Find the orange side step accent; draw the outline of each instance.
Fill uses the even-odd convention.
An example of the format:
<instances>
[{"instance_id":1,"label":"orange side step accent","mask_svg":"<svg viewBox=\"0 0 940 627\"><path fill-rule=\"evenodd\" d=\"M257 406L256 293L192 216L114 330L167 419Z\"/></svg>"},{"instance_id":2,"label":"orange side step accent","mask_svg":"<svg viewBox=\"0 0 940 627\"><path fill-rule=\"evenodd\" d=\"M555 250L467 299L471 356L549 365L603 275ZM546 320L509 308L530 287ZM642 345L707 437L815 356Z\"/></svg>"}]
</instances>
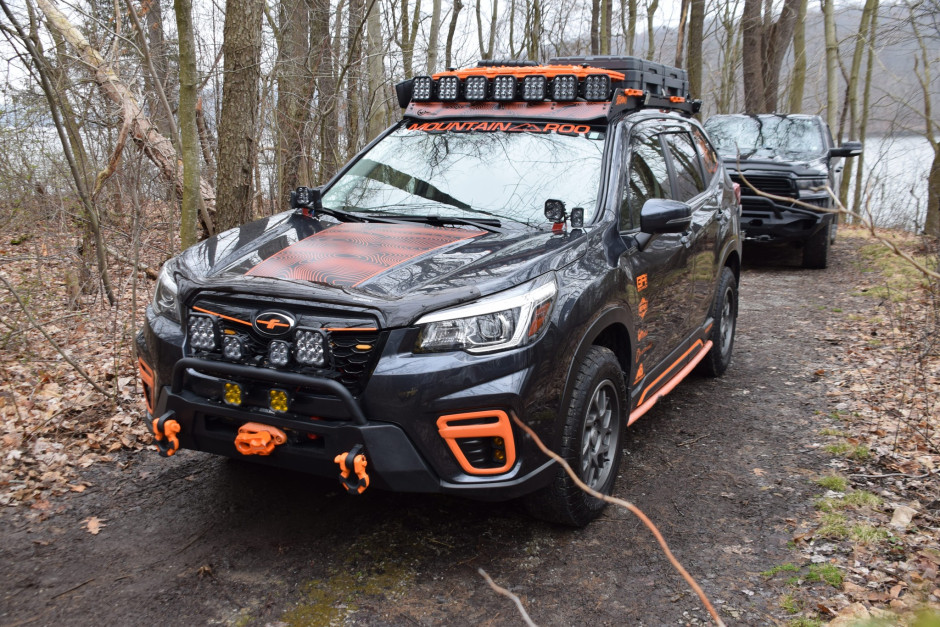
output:
<instances>
[{"instance_id":1,"label":"orange side step accent","mask_svg":"<svg viewBox=\"0 0 940 627\"><path fill-rule=\"evenodd\" d=\"M707 354L714 344L709 340L704 345L700 351L696 354L688 364L684 367L658 391L648 400L640 405L629 414L628 425L630 425L646 413L657 402L673 390L695 367Z\"/></svg>"},{"instance_id":2,"label":"orange side step accent","mask_svg":"<svg viewBox=\"0 0 940 627\"><path fill-rule=\"evenodd\" d=\"M241 426L235 440L235 448L243 455L270 455L275 447L286 442L286 434L281 430L271 426L252 422Z\"/></svg>"},{"instance_id":3,"label":"orange side step accent","mask_svg":"<svg viewBox=\"0 0 940 627\"><path fill-rule=\"evenodd\" d=\"M155 378L152 368L141 358L138 359L139 374L144 392L144 398L147 411L151 414L153 413L153 404L155 399L153 399Z\"/></svg>"}]
</instances>

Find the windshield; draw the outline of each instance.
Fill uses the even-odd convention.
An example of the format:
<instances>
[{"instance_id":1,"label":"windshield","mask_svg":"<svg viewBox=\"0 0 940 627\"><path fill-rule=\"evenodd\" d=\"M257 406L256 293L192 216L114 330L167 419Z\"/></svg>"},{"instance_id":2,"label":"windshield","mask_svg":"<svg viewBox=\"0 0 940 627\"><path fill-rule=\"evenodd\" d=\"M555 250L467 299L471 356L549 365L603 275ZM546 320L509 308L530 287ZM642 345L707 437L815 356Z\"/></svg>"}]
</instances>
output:
<instances>
[{"instance_id":1,"label":"windshield","mask_svg":"<svg viewBox=\"0 0 940 627\"><path fill-rule=\"evenodd\" d=\"M740 156L741 158L782 156L791 159L809 160L825 156L826 150L822 128L814 119L798 118L788 118L777 116L718 116L709 119L705 125L710 136L720 153L725 156Z\"/></svg>"},{"instance_id":2,"label":"windshield","mask_svg":"<svg viewBox=\"0 0 940 627\"><path fill-rule=\"evenodd\" d=\"M323 197L323 207L345 211L416 216L435 216L468 219L493 217L529 224L546 223L544 208L546 199L562 200L568 210L581 206L587 223L595 213L600 183L605 133L587 126L536 124L466 122L422 125L435 128L478 125L506 128L526 128L523 132L398 129L377 144L333 185ZM542 132L547 127L568 127L579 133Z\"/></svg>"}]
</instances>

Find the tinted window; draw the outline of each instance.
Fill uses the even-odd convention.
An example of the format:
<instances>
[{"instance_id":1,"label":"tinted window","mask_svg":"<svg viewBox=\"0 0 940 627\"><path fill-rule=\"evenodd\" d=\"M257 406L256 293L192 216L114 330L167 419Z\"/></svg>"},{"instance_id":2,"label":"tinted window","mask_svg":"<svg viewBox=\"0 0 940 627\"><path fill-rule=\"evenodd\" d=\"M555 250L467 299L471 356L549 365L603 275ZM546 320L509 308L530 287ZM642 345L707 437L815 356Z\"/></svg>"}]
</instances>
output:
<instances>
[{"instance_id":1,"label":"tinted window","mask_svg":"<svg viewBox=\"0 0 940 627\"><path fill-rule=\"evenodd\" d=\"M624 186L621 207L620 230L629 230L639 228L641 207L649 198L671 198L669 175L664 153L658 134L641 133L633 136L630 164L627 181Z\"/></svg>"},{"instance_id":2,"label":"tinted window","mask_svg":"<svg viewBox=\"0 0 940 627\"><path fill-rule=\"evenodd\" d=\"M684 132L672 132L663 135L670 149L676 174L676 188L675 192L677 200L687 201L705 190L704 180L697 153L690 135Z\"/></svg>"},{"instance_id":3,"label":"tinted window","mask_svg":"<svg viewBox=\"0 0 940 627\"><path fill-rule=\"evenodd\" d=\"M696 144L706 172L707 178L713 175L718 171L719 161L719 157L704 134L697 128L693 127L692 134Z\"/></svg>"}]
</instances>

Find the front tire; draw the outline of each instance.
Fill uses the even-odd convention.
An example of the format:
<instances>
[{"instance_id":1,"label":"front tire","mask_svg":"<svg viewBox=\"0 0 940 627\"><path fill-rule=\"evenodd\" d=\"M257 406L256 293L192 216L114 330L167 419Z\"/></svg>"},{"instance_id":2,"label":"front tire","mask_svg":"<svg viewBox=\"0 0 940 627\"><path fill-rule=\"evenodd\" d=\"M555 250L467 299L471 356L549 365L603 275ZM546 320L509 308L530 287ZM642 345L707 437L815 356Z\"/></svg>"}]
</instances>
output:
<instances>
[{"instance_id":1,"label":"front tire","mask_svg":"<svg viewBox=\"0 0 940 627\"><path fill-rule=\"evenodd\" d=\"M827 225L819 229L804 243L803 251L802 264L804 268L813 269L826 269L828 262L828 255L830 243L830 227Z\"/></svg>"},{"instance_id":2,"label":"front tire","mask_svg":"<svg viewBox=\"0 0 940 627\"><path fill-rule=\"evenodd\" d=\"M714 343L706 357L700 362L699 370L709 376L717 377L722 375L731 363L738 310L738 288L734 272L726 265L722 270L715 296L710 312L710 317L714 320L709 339Z\"/></svg>"},{"instance_id":3,"label":"front tire","mask_svg":"<svg viewBox=\"0 0 940 627\"><path fill-rule=\"evenodd\" d=\"M620 364L613 352L605 347L592 346L579 366L563 430L560 454L587 486L605 495L610 495L619 470L626 425L627 392ZM576 485L563 468L559 467L552 483L527 497L525 503L530 514L537 518L551 522L576 527L583 527L600 515L607 503L586 493Z\"/></svg>"}]
</instances>

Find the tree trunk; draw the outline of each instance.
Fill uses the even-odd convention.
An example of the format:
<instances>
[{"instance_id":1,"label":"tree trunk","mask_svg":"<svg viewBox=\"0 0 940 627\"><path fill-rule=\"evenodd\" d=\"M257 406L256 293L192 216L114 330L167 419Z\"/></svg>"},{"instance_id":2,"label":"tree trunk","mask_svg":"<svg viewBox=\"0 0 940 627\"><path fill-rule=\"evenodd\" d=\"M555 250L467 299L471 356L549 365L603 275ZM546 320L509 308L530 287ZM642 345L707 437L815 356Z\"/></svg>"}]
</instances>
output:
<instances>
[{"instance_id":1,"label":"tree trunk","mask_svg":"<svg viewBox=\"0 0 940 627\"><path fill-rule=\"evenodd\" d=\"M749 114L765 113L764 100L765 91L761 60L763 28L761 13L761 0L745 0L741 20L743 39L743 47L742 51L745 112Z\"/></svg>"},{"instance_id":2,"label":"tree trunk","mask_svg":"<svg viewBox=\"0 0 940 627\"><path fill-rule=\"evenodd\" d=\"M347 81L346 100L346 162L358 152L360 145L360 120L362 96L362 33L365 20L365 0L349 0L349 9L347 29L347 68L346 77Z\"/></svg>"},{"instance_id":3,"label":"tree trunk","mask_svg":"<svg viewBox=\"0 0 940 627\"><path fill-rule=\"evenodd\" d=\"M866 66L866 72L859 129L859 138L863 143L866 138L870 101L871 87L875 54L875 43L877 32L877 23L878 13L876 10L872 16L866 44L868 52ZM855 213L862 213L862 195L864 179L864 152L855 158L856 173L855 177L856 183L854 191L852 208Z\"/></svg>"},{"instance_id":4,"label":"tree trunk","mask_svg":"<svg viewBox=\"0 0 940 627\"><path fill-rule=\"evenodd\" d=\"M613 0L602 0L602 23L600 37L600 54L607 55L611 54L612 32L613 6Z\"/></svg>"},{"instance_id":5,"label":"tree trunk","mask_svg":"<svg viewBox=\"0 0 940 627\"><path fill-rule=\"evenodd\" d=\"M317 101L316 106L319 116L319 155L317 173L317 182L324 182L334 174L338 168L341 157L338 144L338 129L337 82L333 57L334 46L331 42L329 23L330 17L330 0L315 0L311 25L311 37L317 69ZM338 14L334 30L338 39L340 22Z\"/></svg>"},{"instance_id":6,"label":"tree trunk","mask_svg":"<svg viewBox=\"0 0 940 627\"><path fill-rule=\"evenodd\" d=\"M674 65L677 67L683 67L683 52L685 40L685 34L689 8L689 0L681 0L680 5L680 19L677 28L676 39L677 37L676 49L676 53Z\"/></svg>"},{"instance_id":7,"label":"tree trunk","mask_svg":"<svg viewBox=\"0 0 940 627\"><path fill-rule=\"evenodd\" d=\"M310 19L307 5L304 0L280 0L278 7L278 57L275 71L277 79L276 123L277 151L276 155L278 188L277 205L287 208L290 191L302 184L307 184L305 162L304 140L306 125L309 120L313 81L307 68L307 61L310 56Z\"/></svg>"},{"instance_id":8,"label":"tree trunk","mask_svg":"<svg viewBox=\"0 0 940 627\"><path fill-rule=\"evenodd\" d=\"M690 0L690 9L688 37L687 60L686 66L688 74L690 94L694 97L702 98L703 35L705 14L705 0Z\"/></svg>"},{"instance_id":9,"label":"tree trunk","mask_svg":"<svg viewBox=\"0 0 940 627\"><path fill-rule=\"evenodd\" d=\"M626 54L630 56L634 55L635 42L637 18L637 0L621 0L620 6L621 12L621 26L624 38L624 46ZM626 22L623 21L626 15Z\"/></svg>"},{"instance_id":10,"label":"tree trunk","mask_svg":"<svg viewBox=\"0 0 940 627\"><path fill-rule=\"evenodd\" d=\"M787 113L801 113L804 94L807 66L806 55L805 24L808 5L808 0L800 0L798 12L794 27L793 42L793 68L791 77Z\"/></svg>"},{"instance_id":11,"label":"tree trunk","mask_svg":"<svg viewBox=\"0 0 940 627\"><path fill-rule=\"evenodd\" d=\"M600 0L592 0L590 18L590 49L591 55L595 55L599 54L600 46L600 22L601 4Z\"/></svg>"},{"instance_id":12,"label":"tree trunk","mask_svg":"<svg viewBox=\"0 0 940 627\"><path fill-rule=\"evenodd\" d=\"M452 67L452 55L454 38L459 14L463 7L464 6L461 0L453 0L453 9L449 25L447 37L445 59L445 69Z\"/></svg>"},{"instance_id":13,"label":"tree trunk","mask_svg":"<svg viewBox=\"0 0 940 627\"><path fill-rule=\"evenodd\" d=\"M439 42L440 34L440 27L442 4L442 0L432 0L432 8L430 28L428 38L427 65L427 74L432 75L437 71Z\"/></svg>"},{"instance_id":14,"label":"tree trunk","mask_svg":"<svg viewBox=\"0 0 940 627\"><path fill-rule=\"evenodd\" d=\"M180 240L184 250L197 242L198 202L200 174L198 133L195 117L198 83L191 0L174 0L179 42L179 80L180 86L179 109L179 118L181 134L181 159L183 167Z\"/></svg>"},{"instance_id":15,"label":"tree trunk","mask_svg":"<svg viewBox=\"0 0 940 627\"><path fill-rule=\"evenodd\" d=\"M365 139L367 143L380 134L387 125L388 102L389 98L383 58L385 57L384 40L381 29L380 3L376 0L372 0L368 8L367 24L366 53L368 73L369 96L368 125Z\"/></svg>"},{"instance_id":16,"label":"tree trunk","mask_svg":"<svg viewBox=\"0 0 940 627\"><path fill-rule=\"evenodd\" d=\"M839 82L838 59L838 44L834 14L834 0L821 0L824 22L825 51L826 67L826 83L827 105L826 118L831 130L835 129L838 121L838 86Z\"/></svg>"},{"instance_id":17,"label":"tree trunk","mask_svg":"<svg viewBox=\"0 0 940 627\"><path fill-rule=\"evenodd\" d=\"M258 120L260 68L262 39L262 0L227 0L223 45L224 69L222 115L219 121L218 134L219 153L225 157L219 162L217 182L217 227L221 232L252 220L253 172L257 147L255 141ZM306 23L302 29L306 34Z\"/></svg>"},{"instance_id":18,"label":"tree trunk","mask_svg":"<svg viewBox=\"0 0 940 627\"><path fill-rule=\"evenodd\" d=\"M745 0L741 21L743 32L743 72L745 103L745 112L750 113L768 113L776 111L779 92L779 78L783 60L792 38L800 0L785 0L779 17L774 21L771 14L772 6L769 2L761 16L761 0Z\"/></svg>"},{"instance_id":19,"label":"tree trunk","mask_svg":"<svg viewBox=\"0 0 940 627\"><path fill-rule=\"evenodd\" d=\"M538 61L541 57L540 51L541 47L542 23L542 17L540 0L532 0L531 7L531 14L528 26L527 43L527 58Z\"/></svg>"},{"instance_id":20,"label":"tree trunk","mask_svg":"<svg viewBox=\"0 0 940 627\"><path fill-rule=\"evenodd\" d=\"M144 20L143 24L146 30L145 36L149 50L154 72L153 76L149 73L145 74L145 86L152 81L158 84L165 94L169 86L169 78L168 47L165 40L163 24L161 0L143 0L140 5ZM148 96L148 107L154 123L162 134L173 137L177 134L175 130L175 122L170 114L166 112L159 101L157 85L150 85L147 90Z\"/></svg>"},{"instance_id":21,"label":"tree trunk","mask_svg":"<svg viewBox=\"0 0 940 627\"><path fill-rule=\"evenodd\" d=\"M866 47L866 41L872 14L877 11L878 0L866 0L862 13L856 39L847 88L847 94L849 117L849 140L856 140L858 136L858 83L861 66L862 57ZM839 196L843 205L847 205L849 188L852 180L852 169L846 166L840 187Z\"/></svg>"},{"instance_id":22,"label":"tree trunk","mask_svg":"<svg viewBox=\"0 0 940 627\"><path fill-rule=\"evenodd\" d=\"M928 190L927 207L924 231L926 235L935 238L940 238L940 143L933 141L931 142L934 153L933 159L928 177Z\"/></svg>"},{"instance_id":23,"label":"tree trunk","mask_svg":"<svg viewBox=\"0 0 940 627\"><path fill-rule=\"evenodd\" d=\"M652 61L655 54L655 40L654 17L659 4L659 0L653 0L647 4L647 39L648 37L646 59Z\"/></svg>"}]
</instances>

